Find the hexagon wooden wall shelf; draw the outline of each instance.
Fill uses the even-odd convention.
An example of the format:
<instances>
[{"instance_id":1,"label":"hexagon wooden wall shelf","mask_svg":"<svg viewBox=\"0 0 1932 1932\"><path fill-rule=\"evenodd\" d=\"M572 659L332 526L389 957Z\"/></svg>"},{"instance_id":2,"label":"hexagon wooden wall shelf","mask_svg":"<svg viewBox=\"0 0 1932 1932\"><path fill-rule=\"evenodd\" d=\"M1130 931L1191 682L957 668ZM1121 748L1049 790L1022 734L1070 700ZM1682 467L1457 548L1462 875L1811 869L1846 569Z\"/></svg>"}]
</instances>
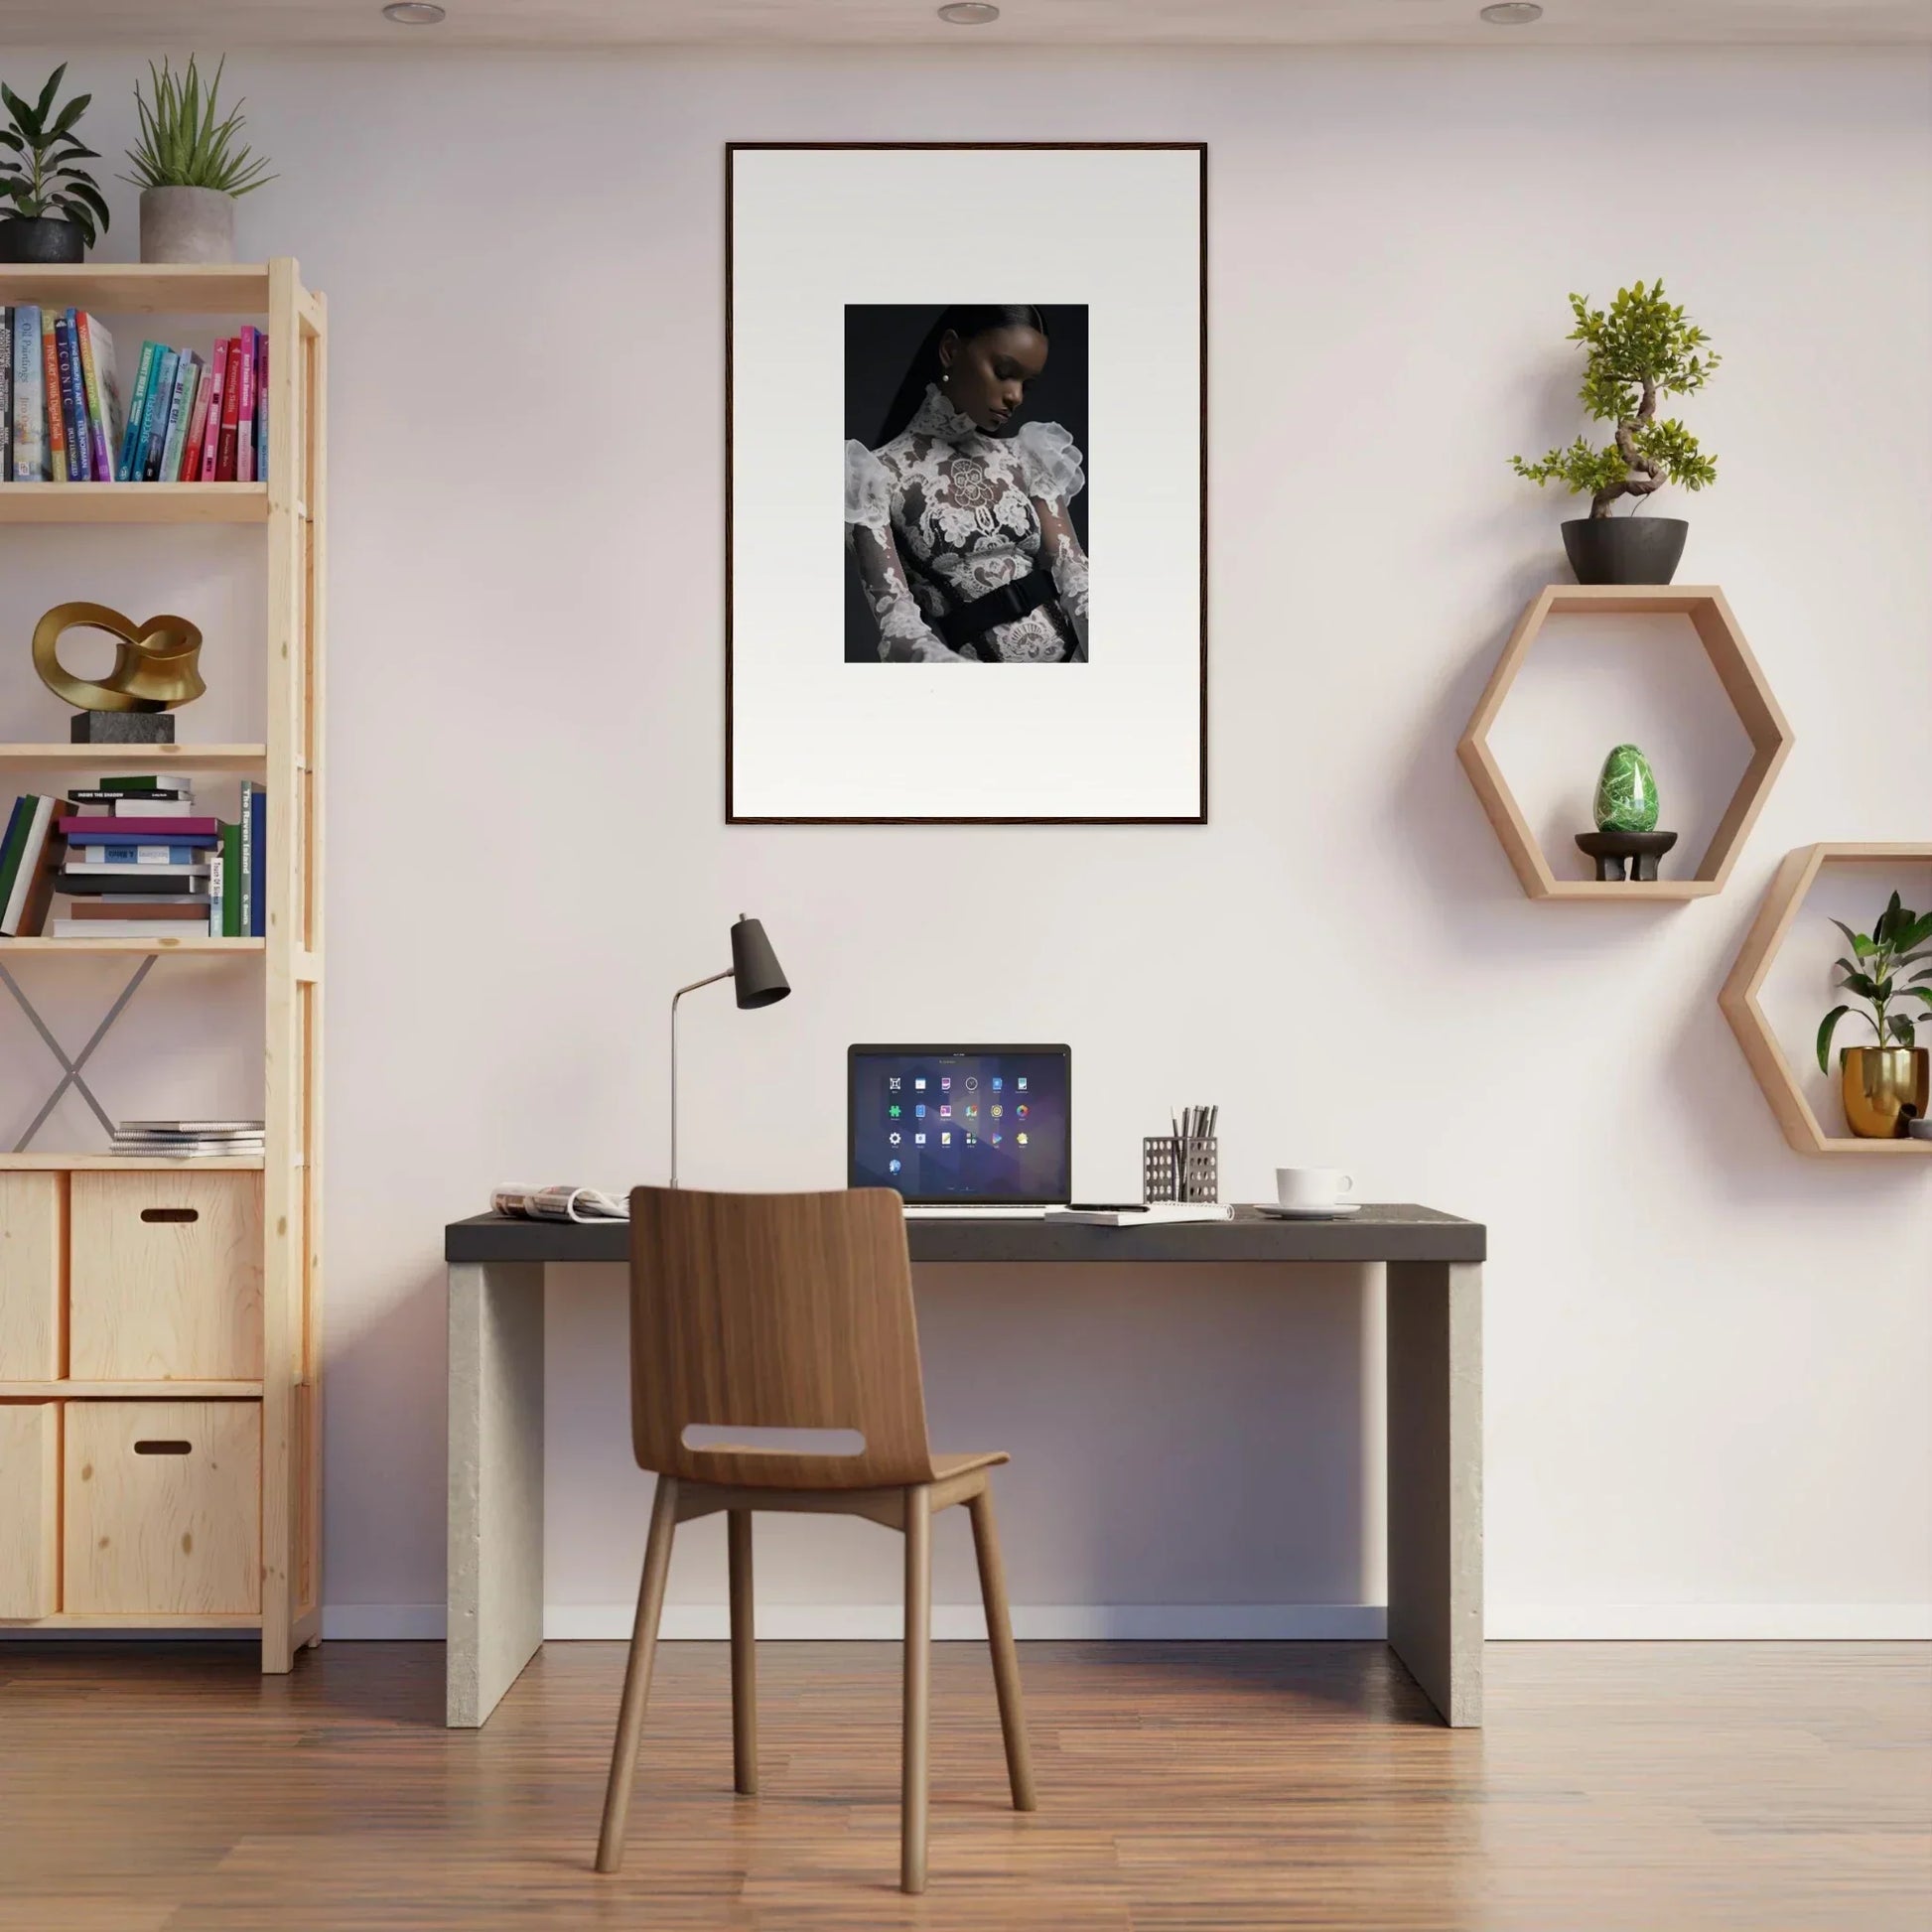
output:
<instances>
[{"instance_id":1,"label":"hexagon wooden wall shelf","mask_svg":"<svg viewBox=\"0 0 1932 1932\"><path fill-rule=\"evenodd\" d=\"M1719 996L1719 1002L1789 1144L1801 1154L1932 1161L1932 1141L1884 1140L1827 1134L1808 1101L1791 1065L1757 1001L1758 994L1815 882L1826 865L1932 864L1932 844L1820 843L1792 851L1781 864Z\"/></svg>"},{"instance_id":2,"label":"hexagon wooden wall shelf","mask_svg":"<svg viewBox=\"0 0 1932 1932\"><path fill-rule=\"evenodd\" d=\"M1456 751L1526 894L1535 900L1685 901L1720 893L1789 751L1793 736L1721 591L1715 587L1552 585L1539 592L1520 619ZM1598 616L1654 615L1687 617L1752 746L1752 758L1707 849L1691 877L1625 882L1557 878L1487 744L1490 732L1534 642L1549 617L1570 615Z\"/></svg>"}]
</instances>

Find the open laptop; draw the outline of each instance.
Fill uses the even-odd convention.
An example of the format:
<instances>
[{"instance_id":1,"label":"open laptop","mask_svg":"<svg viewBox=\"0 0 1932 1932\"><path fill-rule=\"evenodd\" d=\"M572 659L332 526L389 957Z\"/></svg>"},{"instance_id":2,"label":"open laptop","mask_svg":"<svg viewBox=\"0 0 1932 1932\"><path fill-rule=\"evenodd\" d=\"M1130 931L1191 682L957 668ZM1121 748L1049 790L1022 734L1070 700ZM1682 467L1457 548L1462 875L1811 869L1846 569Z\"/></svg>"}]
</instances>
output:
<instances>
[{"instance_id":1,"label":"open laptop","mask_svg":"<svg viewBox=\"0 0 1932 1932\"><path fill-rule=\"evenodd\" d=\"M1071 1194L1070 1048L1065 1045L860 1045L848 1048L848 1185L893 1187L903 1195L909 1213L1032 1214L1068 1203Z\"/></svg>"}]
</instances>

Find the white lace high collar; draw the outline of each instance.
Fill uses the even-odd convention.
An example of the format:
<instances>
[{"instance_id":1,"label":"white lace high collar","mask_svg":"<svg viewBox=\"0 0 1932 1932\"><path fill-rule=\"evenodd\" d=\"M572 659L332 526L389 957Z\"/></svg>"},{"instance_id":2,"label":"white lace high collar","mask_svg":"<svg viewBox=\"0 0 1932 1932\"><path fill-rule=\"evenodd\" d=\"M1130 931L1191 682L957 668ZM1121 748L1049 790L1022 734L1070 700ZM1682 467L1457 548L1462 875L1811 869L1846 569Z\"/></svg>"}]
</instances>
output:
<instances>
[{"instance_id":1,"label":"white lace high collar","mask_svg":"<svg viewBox=\"0 0 1932 1932\"><path fill-rule=\"evenodd\" d=\"M928 384L924 398L907 425L907 433L935 438L958 445L984 433L970 417L956 410L936 385Z\"/></svg>"}]
</instances>

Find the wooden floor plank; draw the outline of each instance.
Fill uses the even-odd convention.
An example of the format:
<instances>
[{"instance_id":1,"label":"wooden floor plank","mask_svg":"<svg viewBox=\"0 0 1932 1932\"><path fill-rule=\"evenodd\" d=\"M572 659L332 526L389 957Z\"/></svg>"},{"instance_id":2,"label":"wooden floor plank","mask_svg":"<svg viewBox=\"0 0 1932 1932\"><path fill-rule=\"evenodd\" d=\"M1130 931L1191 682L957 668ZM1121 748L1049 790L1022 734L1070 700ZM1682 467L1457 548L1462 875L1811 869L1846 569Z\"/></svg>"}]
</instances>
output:
<instances>
[{"instance_id":1,"label":"wooden floor plank","mask_svg":"<svg viewBox=\"0 0 1932 1932\"><path fill-rule=\"evenodd\" d=\"M0 1932L391 1932L392 1928L647 1925L668 1932L1246 1932L1370 1927L1389 1932L1629 1932L1634 1928L1921 1932L1932 1920L1932 1647L1901 1645L1490 1645L1488 1727L1447 1730L1382 1645L1024 1645L1020 1651L1042 1809L1014 1814L984 1649L943 1643L933 1655L931 1891L915 1900L897 1892L897 1677L896 1646L771 1644L760 1650L760 1797L733 1795L727 1646L671 1643L659 1653L624 1872L602 1880L590 1868L624 1653L619 1644L548 1645L481 1732L444 1729L441 1646L336 1643L303 1658L292 1677L263 1679L247 1646L6 1643L0 1656Z\"/></svg>"}]
</instances>

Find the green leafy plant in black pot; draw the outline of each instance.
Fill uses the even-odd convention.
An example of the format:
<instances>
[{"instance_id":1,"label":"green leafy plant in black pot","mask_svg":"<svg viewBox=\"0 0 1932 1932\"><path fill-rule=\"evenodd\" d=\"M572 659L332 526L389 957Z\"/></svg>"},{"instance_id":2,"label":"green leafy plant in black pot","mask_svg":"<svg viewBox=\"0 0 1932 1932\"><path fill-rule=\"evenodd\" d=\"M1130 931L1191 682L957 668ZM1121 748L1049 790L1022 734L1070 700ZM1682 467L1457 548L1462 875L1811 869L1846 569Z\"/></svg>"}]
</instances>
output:
<instances>
[{"instance_id":1,"label":"green leafy plant in black pot","mask_svg":"<svg viewBox=\"0 0 1932 1932\"><path fill-rule=\"evenodd\" d=\"M1926 1117L1932 1098L1932 1053L1917 1045L1917 1025L1911 1013L1891 1009L1913 1000L1932 1011L1932 912L1915 913L1893 893L1869 934L1857 933L1842 921L1833 920L1853 950L1836 962L1838 988L1851 992L1870 1010L1865 1017L1877 1035L1873 1046L1844 1048L1840 1055L1842 1096L1851 1132L1862 1138L1904 1138L1911 1120ZM1821 1070L1829 1075L1831 1046L1838 1024L1854 1007L1842 1003L1826 1015L1817 1034L1817 1054Z\"/></svg>"},{"instance_id":2,"label":"green leafy plant in black pot","mask_svg":"<svg viewBox=\"0 0 1932 1932\"><path fill-rule=\"evenodd\" d=\"M1592 308L1585 295L1570 296L1575 325L1567 340L1583 344L1587 357L1579 396L1591 420L1615 424L1610 443L1598 448L1584 436L1536 461L1512 458L1515 473L1541 484L1556 481L1591 498L1590 516L1562 524L1565 548L1579 582L1587 584L1670 583L1681 556L1689 526L1681 519L1630 516L1612 518L1613 503L1629 496L1634 511L1668 483L1696 491L1716 482L1716 464L1679 420L1657 414L1663 398L1700 391L1722 359L1708 348L1708 336L1666 298L1662 279L1620 290L1607 311Z\"/></svg>"},{"instance_id":3,"label":"green leafy plant in black pot","mask_svg":"<svg viewBox=\"0 0 1932 1932\"><path fill-rule=\"evenodd\" d=\"M36 263L79 262L110 222L109 210L92 176L75 164L100 157L72 131L91 101L91 94L76 94L56 110L56 98L67 69L65 63L49 76L36 101L30 103L0 82L0 100L8 119L0 128L0 261Z\"/></svg>"}]
</instances>

